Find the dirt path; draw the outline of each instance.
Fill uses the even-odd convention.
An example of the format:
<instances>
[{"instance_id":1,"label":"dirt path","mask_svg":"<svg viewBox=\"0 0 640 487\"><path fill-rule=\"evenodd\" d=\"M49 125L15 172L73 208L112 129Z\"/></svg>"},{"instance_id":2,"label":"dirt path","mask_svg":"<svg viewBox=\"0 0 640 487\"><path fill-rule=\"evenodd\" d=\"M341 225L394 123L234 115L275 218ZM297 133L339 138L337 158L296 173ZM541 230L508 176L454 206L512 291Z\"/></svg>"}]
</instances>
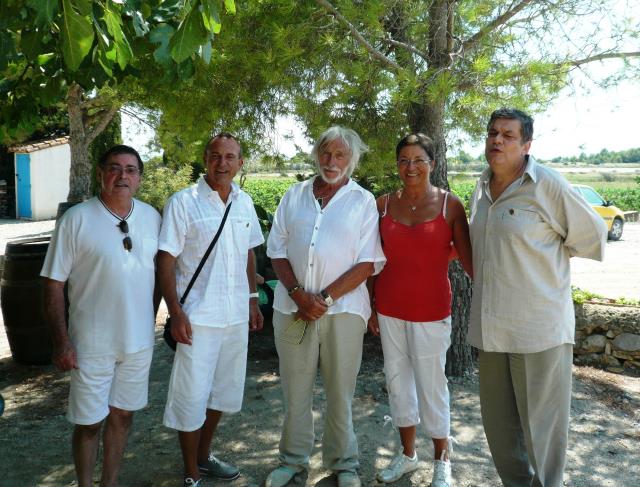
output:
<instances>
[{"instance_id":1,"label":"dirt path","mask_svg":"<svg viewBox=\"0 0 640 487\"><path fill-rule=\"evenodd\" d=\"M75 485L69 446L71 426L64 418L69 378L52 367L24 367L5 359L0 361L0 390L7 402L7 409L0 421L0 486L64 486ZM569 455L565 486L640 486L640 379L616 375L585 367L576 367ZM244 407L241 413L223 418L215 451L239 465L242 471L241 478L231 483L206 482L205 486L222 485L233 487L262 485L267 474L276 464L282 413L282 401L278 375L278 360L269 330L251 339ZM181 462L175 433L161 425L172 355L158 338L150 382L150 404L137 414L121 477L121 486L181 486ZM364 486L375 486L375 469L383 466L392 457L398 445L396 434L384 418L389 412L382 370L381 348L377 340L368 336L354 404L354 417L361 453L361 475ZM485 442L480 417L477 376L451 382L452 430L459 443L454 451L453 470L457 486L489 486L500 485ZM422 436L418 439L418 451L423 461L423 468L394 486L427 486L431 477L431 443ZM321 468L320 450L315 448L307 485L334 486L336 480ZM318 385L316 397L317 447L322 436L322 389Z\"/></svg>"}]
</instances>

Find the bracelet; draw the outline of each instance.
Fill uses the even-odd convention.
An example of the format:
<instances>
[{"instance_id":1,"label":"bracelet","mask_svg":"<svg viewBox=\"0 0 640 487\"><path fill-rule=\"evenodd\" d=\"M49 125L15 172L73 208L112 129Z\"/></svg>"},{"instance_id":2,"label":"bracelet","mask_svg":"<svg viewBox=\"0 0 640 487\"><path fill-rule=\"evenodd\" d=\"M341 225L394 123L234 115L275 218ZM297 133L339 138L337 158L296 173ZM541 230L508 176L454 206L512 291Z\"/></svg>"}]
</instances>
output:
<instances>
[{"instance_id":1,"label":"bracelet","mask_svg":"<svg viewBox=\"0 0 640 487\"><path fill-rule=\"evenodd\" d=\"M304 288L299 284L297 284L291 287L292 288L287 289L287 292L290 297L297 291Z\"/></svg>"},{"instance_id":2,"label":"bracelet","mask_svg":"<svg viewBox=\"0 0 640 487\"><path fill-rule=\"evenodd\" d=\"M252 292L254 293L250 293L249 296L250 300L252 298L259 298L259 292Z\"/></svg>"}]
</instances>

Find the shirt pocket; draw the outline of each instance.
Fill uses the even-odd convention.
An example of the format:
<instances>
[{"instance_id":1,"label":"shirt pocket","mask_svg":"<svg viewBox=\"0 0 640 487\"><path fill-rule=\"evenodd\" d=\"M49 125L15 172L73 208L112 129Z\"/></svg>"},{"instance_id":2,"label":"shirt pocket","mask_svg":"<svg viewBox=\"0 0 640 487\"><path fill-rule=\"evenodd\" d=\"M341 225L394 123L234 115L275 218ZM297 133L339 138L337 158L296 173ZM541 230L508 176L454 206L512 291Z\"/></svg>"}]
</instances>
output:
<instances>
[{"instance_id":1,"label":"shirt pocket","mask_svg":"<svg viewBox=\"0 0 640 487\"><path fill-rule=\"evenodd\" d=\"M510 206L501 211L500 222L500 226L504 236L509 239L512 243L521 243L537 245L537 242L543 241L547 239L550 227L536 208L527 208Z\"/></svg>"},{"instance_id":2,"label":"shirt pocket","mask_svg":"<svg viewBox=\"0 0 640 487\"><path fill-rule=\"evenodd\" d=\"M235 218L230 222L232 226L233 232L234 243L236 248L239 253L245 253L248 251L251 231L251 221L247 218Z\"/></svg>"}]
</instances>

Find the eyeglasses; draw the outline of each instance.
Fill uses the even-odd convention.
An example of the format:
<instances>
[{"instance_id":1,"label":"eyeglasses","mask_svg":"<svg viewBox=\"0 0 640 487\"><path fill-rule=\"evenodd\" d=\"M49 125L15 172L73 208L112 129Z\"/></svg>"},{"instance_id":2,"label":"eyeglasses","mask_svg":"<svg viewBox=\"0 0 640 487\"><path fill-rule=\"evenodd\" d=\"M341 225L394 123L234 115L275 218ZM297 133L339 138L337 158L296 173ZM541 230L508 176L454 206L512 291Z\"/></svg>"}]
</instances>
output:
<instances>
[{"instance_id":1,"label":"eyeglasses","mask_svg":"<svg viewBox=\"0 0 640 487\"><path fill-rule=\"evenodd\" d=\"M107 173L114 175L118 175L125 174L131 176L139 174L140 171L138 167L132 166L127 166L123 167L117 164L108 164L105 169Z\"/></svg>"},{"instance_id":2,"label":"eyeglasses","mask_svg":"<svg viewBox=\"0 0 640 487\"><path fill-rule=\"evenodd\" d=\"M418 165L427 164L432 161L420 158L412 159L403 159L405 158L397 160L398 165L409 166L412 162L416 165Z\"/></svg>"},{"instance_id":3,"label":"eyeglasses","mask_svg":"<svg viewBox=\"0 0 640 487\"><path fill-rule=\"evenodd\" d=\"M123 240L123 245L125 250L130 251L132 250L132 240L128 234L129 233L129 229L128 224L126 220L121 220L118 224L119 229L125 234L125 236Z\"/></svg>"}]
</instances>

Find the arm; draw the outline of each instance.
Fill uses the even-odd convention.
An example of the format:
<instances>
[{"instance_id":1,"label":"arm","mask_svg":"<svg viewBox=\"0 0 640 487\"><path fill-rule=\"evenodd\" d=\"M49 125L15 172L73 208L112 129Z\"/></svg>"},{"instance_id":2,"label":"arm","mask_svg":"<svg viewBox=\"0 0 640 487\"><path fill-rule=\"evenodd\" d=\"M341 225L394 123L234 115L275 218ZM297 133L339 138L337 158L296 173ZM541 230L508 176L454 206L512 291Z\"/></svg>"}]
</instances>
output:
<instances>
[{"instance_id":1,"label":"arm","mask_svg":"<svg viewBox=\"0 0 640 487\"><path fill-rule=\"evenodd\" d=\"M367 278L367 288L369 295L370 299L371 311L371 315L367 324L369 332L375 336L379 336L379 325L378 318L375 306L375 300L374 293L376 276L373 275Z\"/></svg>"},{"instance_id":2,"label":"arm","mask_svg":"<svg viewBox=\"0 0 640 487\"><path fill-rule=\"evenodd\" d=\"M78 368L76 352L74 347L69 339L65 315L64 282L54 280L48 278L44 278L45 313L48 326L51 333L53 344L52 362L61 370L69 370L74 368Z\"/></svg>"},{"instance_id":3,"label":"arm","mask_svg":"<svg viewBox=\"0 0 640 487\"><path fill-rule=\"evenodd\" d=\"M258 331L262 329L264 319L259 307L259 301L258 297L251 297L249 300L249 331ZM247 276L250 293L257 293L256 272L256 258L253 249L249 249L247 261Z\"/></svg>"},{"instance_id":4,"label":"arm","mask_svg":"<svg viewBox=\"0 0 640 487\"><path fill-rule=\"evenodd\" d=\"M466 273L473 279L472 252L469 233L469 226L463 204L457 196L450 194L447 211L448 220L450 217L453 235L453 242L460 261Z\"/></svg>"},{"instance_id":5,"label":"arm","mask_svg":"<svg viewBox=\"0 0 640 487\"><path fill-rule=\"evenodd\" d=\"M328 307L322 298L318 295L312 294L301 288L292 293L291 297L298 307L298 318L307 321L313 321L318 319L327 312ZM272 264L273 268L278 278L285 289L290 289L299 284L288 259L284 258L272 258Z\"/></svg>"},{"instance_id":6,"label":"arm","mask_svg":"<svg viewBox=\"0 0 640 487\"><path fill-rule=\"evenodd\" d=\"M373 275L374 271L374 266L373 262L359 262L332 283L325 287L325 290L335 301L344 295L355 289L369 277Z\"/></svg>"},{"instance_id":7,"label":"arm","mask_svg":"<svg viewBox=\"0 0 640 487\"><path fill-rule=\"evenodd\" d=\"M154 276L155 280L153 295L153 300L154 318L156 318L162 296L159 280L158 270L156 267L156 271Z\"/></svg>"},{"instance_id":8,"label":"arm","mask_svg":"<svg viewBox=\"0 0 640 487\"><path fill-rule=\"evenodd\" d=\"M192 332L190 322L187 316L182 309L177 295L176 284L176 276L175 272L176 258L171 254L165 251L160 250L157 255L158 267L158 278L162 295L166 303L172 320L171 325L171 333L174 339L180 343L191 345Z\"/></svg>"}]
</instances>

